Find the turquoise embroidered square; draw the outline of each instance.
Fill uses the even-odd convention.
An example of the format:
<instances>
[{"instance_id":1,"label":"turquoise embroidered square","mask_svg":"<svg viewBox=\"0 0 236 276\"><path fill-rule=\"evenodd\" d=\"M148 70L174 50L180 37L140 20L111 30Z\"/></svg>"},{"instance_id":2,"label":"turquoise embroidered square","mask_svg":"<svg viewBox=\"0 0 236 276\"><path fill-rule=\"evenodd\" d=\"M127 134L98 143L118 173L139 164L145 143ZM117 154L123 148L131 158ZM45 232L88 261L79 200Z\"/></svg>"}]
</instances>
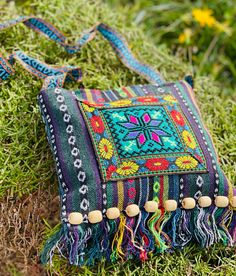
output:
<instances>
[{"instance_id":1,"label":"turquoise embroidered square","mask_svg":"<svg viewBox=\"0 0 236 276\"><path fill-rule=\"evenodd\" d=\"M117 151L120 158L127 158L160 153L161 154L183 152L184 148L173 124L168 116L164 106L153 106L149 107L141 106L136 107L130 107L100 110L107 123L112 138L116 146Z\"/></svg>"},{"instance_id":2,"label":"turquoise embroidered square","mask_svg":"<svg viewBox=\"0 0 236 276\"><path fill-rule=\"evenodd\" d=\"M88 128L98 162L103 181L118 180L137 177L178 173L206 172L206 162L200 146L188 122L176 100L172 95L164 95L157 97L138 97L131 99L121 100L100 104L89 103L88 101L81 101L79 105Z\"/></svg>"}]
</instances>

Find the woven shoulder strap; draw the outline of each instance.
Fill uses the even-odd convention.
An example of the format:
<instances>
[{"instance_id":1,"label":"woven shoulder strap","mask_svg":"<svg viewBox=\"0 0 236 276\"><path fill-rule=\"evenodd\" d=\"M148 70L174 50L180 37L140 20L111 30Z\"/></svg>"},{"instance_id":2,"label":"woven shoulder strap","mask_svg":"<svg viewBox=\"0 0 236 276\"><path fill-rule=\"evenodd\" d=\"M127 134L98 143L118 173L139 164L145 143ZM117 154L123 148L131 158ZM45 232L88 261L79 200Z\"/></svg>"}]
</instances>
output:
<instances>
[{"instance_id":1,"label":"woven shoulder strap","mask_svg":"<svg viewBox=\"0 0 236 276\"><path fill-rule=\"evenodd\" d=\"M85 32L74 45L66 43L66 37L51 24L37 17L27 17L23 16L0 24L0 30L8 28L21 22L25 25L64 47L67 52L72 54L80 51L81 47L93 39L98 31L105 39L107 39L125 66L143 77L151 83L162 85L164 81L158 72L149 66L138 61L131 52L125 39L117 32L108 26L102 23L98 23L89 30ZM14 73L13 65L16 60L22 64L26 70L40 78L44 79L44 88L51 87L62 87L66 81L81 81L82 77L82 73L80 68L72 66L55 67L46 64L30 57L21 51L17 51L5 58L0 53L0 82L6 79Z\"/></svg>"}]
</instances>

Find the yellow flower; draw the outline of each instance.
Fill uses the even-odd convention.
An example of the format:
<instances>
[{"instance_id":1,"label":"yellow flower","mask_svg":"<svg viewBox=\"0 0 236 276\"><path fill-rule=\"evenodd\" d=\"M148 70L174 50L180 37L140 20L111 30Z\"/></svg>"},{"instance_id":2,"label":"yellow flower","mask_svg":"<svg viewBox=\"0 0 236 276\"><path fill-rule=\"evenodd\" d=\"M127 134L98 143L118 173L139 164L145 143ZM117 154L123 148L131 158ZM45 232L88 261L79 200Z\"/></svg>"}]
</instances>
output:
<instances>
[{"instance_id":1,"label":"yellow flower","mask_svg":"<svg viewBox=\"0 0 236 276\"><path fill-rule=\"evenodd\" d=\"M110 141L104 138L103 137L99 143L99 151L102 157L106 159L110 159L111 158L113 154L113 150L112 145Z\"/></svg>"},{"instance_id":2,"label":"yellow flower","mask_svg":"<svg viewBox=\"0 0 236 276\"><path fill-rule=\"evenodd\" d=\"M184 43L188 44L190 43L190 39L192 35L192 33L191 29L187 28L186 28L182 34L180 34L178 39L180 44L181 42L182 44Z\"/></svg>"},{"instance_id":3,"label":"yellow flower","mask_svg":"<svg viewBox=\"0 0 236 276\"><path fill-rule=\"evenodd\" d=\"M117 169L117 173L121 175L127 176L136 172L137 172L137 171L139 167L135 162L129 161L127 162L123 162L119 168Z\"/></svg>"},{"instance_id":4,"label":"yellow flower","mask_svg":"<svg viewBox=\"0 0 236 276\"><path fill-rule=\"evenodd\" d=\"M113 106L118 106L129 105L131 102L131 100L127 99L121 99L123 100L119 100L112 102L109 103Z\"/></svg>"},{"instance_id":5,"label":"yellow flower","mask_svg":"<svg viewBox=\"0 0 236 276\"><path fill-rule=\"evenodd\" d=\"M169 102L176 103L177 102L176 98L171 95L168 95L164 97L164 100Z\"/></svg>"},{"instance_id":6,"label":"yellow flower","mask_svg":"<svg viewBox=\"0 0 236 276\"><path fill-rule=\"evenodd\" d=\"M187 146L193 149L196 148L196 143L192 134L189 132L185 130L182 132L182 136Z\"/></svg>"},{"instance_id":7,"label":"yellow flower","mask_svg":"<svg viewBox=\"0 0 236 276\"><path fill-rule=\"evenodd\" d=\"M213 27L212 26L216 24L216 19L212 15L213 11L210 9L201 9L195 8L192 10L192 14L194 18L198 23L199 21L200 26L204 27L205 26Z\"/></svg>"},{"instance_id":8,"label":"yellow flower","mask_svg":"<svg viewBox=\"0 0 236 276\"><path fill-rule=\"evenodd\" d=\"M82 105L85 111L89 112L93 112L95 109L95 108L83 103Z\"/></svg>"},{"instance_id":9,"label":"yellow flower","mask_svg":"<svg viewBox=\"0 0 236 276\"><path fill-rule=\"evenodd\" d=\"M195 168L198 164L198 161L192 157L190 156L181 156L183 157L178 157L175 163L176 163L177 166L182 169L191 169Z\"/></svg>"}]
</instances>

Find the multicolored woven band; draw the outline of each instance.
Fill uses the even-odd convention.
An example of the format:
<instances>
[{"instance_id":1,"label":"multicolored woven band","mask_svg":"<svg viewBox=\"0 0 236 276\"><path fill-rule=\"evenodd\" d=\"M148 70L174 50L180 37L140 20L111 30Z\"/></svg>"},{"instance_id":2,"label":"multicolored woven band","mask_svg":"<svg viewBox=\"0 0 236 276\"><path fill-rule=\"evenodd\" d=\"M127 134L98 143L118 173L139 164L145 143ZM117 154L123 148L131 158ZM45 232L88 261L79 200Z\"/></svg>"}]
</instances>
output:
<instances>
[{"instance_id":1,"label":"multicolored woven band","mask_svg":"<svg viewBox=\"0 0 236 276\"><path fill-rule=\"evenodd\" d=\"M153 69L151 67L141 63L134 57L129 48L125 39L118 33L103 23L99 23L84 33L78 41L73 45L65 42L67 38L51 24L39 18L22 16L16 19L5 22L0 24L0 31L21 23L64 47L67 52L71 54L75 53L81 50L82 45L83 46L94 38L98 31L104 38L108 40L115 51L125 66L139 74L152 83L158 83L160 86L164 82L161 76ZM44 89L48 86L62 87L65 82L73 80L77 81L81 81L81 70L76 67L58 67L56 68L42 63L28 56L25 53L17 51L7 57L0 56L0 82L6 79L15 72L12 66L15 60L18 60L25 68L25 69L43 79L50 77L44 84ZM52 76L55 76L55 82L52 81Z\"/></svg>"}]
</instances>

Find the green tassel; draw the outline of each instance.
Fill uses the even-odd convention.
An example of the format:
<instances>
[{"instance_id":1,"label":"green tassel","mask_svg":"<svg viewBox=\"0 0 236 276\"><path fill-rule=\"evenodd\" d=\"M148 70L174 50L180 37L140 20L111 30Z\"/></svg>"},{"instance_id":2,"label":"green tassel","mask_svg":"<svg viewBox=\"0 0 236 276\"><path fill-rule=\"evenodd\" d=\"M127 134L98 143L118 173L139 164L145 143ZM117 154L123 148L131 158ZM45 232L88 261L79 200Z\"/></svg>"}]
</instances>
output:
<instances>
[{"instance_id":1,"label":"green tassel","mask_svg":"<svg viewBox=\"0 0 236 276\"><path fill-rule=\"evenodd\" d=\"M153 216L149 219L148 224L149 228L155 239L156 245L156 249L158 254L159 253L165 251L168 247L165 243L161 236L163 224L169 219L165 215L161 213L161 210L158 210L157 212L153 214Z\"/></svg>"}]
</instances>

